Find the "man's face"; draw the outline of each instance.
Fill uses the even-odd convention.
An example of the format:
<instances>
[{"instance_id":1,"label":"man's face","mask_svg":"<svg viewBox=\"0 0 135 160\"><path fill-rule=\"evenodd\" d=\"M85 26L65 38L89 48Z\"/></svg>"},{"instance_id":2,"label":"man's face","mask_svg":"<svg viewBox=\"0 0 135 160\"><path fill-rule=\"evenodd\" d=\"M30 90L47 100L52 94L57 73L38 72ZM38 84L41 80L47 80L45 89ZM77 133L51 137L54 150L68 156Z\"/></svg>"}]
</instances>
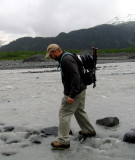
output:
<instances>
[{"instance_id":1,"label":"man's face","mask_svg":"<svg viewBox=\"0 0 135 160\"><path fill-rule=\"evenodd\" d=\"M58 60L62 52L61 52L58 50L52 50L54 51L50 51L50 58L56 60Z\"/></svg>"}]
</instances>

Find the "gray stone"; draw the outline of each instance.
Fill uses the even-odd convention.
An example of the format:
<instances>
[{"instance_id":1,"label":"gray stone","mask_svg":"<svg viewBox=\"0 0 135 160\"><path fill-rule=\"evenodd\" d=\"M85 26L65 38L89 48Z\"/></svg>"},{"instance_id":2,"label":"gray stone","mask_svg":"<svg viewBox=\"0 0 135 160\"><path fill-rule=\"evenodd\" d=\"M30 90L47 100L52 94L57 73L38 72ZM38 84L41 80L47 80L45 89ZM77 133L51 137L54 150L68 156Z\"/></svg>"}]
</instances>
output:
<instances>
[{"instance_id":1,"label":"gray stone","mask_svg":"<svg viewBox=\"0 0 135 160\"><path fill-rule=\"evenodd\" d=\"M29 132L25 134L25 139L28 139L32 134L33 133Z\"/></svg>"},{"instance_id":2,"label":"gray stone","mask_svg":"<svg viewBox=\"0 0 135 160\"><path fill-rule=\"evenodd\" d=\"M7 156L15 155L17 153L15 152L3 152L2 155Z\"/></svg>"},{"instance_id":3,"label":"gray stone","mask_svg":"<svg viewBox=\"0 0 135 160\"><path fill-rule=\"evenodd\" d=\"M20 147L25 148L31 146L28 144L24 144Z\"/></svg>"},{"instance_id":4,"label":"gray stone","mask_svg":"<svg viewBox=\"0 0 135 160\"><path fill-rule=\"evenodd\" d=\"M107 118L100 119L96 121L96 124L103 125L109 127L111 127L119 124L119 119L116 117L105 117Z\"/></svg>"},{"instance_id":5,"label":"gray stone","mask_svg":"<svg viewBox=\"0 0 135 160\"><path fill-rule=\"evenodd\" d=\"M40 132L36 130L31 130L27 132L25 136L26 139L30 137L32 135L40 135Z\"/></svg>"},{"instance_id":6,"label":"gray stone","mask_svg":"<svg viewBox=\"0 0 135 160\"><path fill-rule=\"evenodd\" d=\"M5 124L0 122L1 127L2 126L5 125Z\"/></svg>"},{"instance_id":7,"label":"gray stone","mask_svg":"<svg viewBox=\"0 0 135 160\"><path fill-rule=\"evenodd\" d=\"M14 126L8 126L4 127L4 132L9 132L14 130Z\"/></svg>"},{"instance_id":8,"label":"gray stone","mask_svg":"<svg viewBox=\"0 0 135 160\"><path fill-rule=\"evenodd\" d=\"M50 136L48 135L52 136L50 135L57 136L58 136L58 127L54 126L54 127L43 128L41 131L42 134L43 132L46 136ZM69 134L72 135L73 135L72 131L70 130Z\"/></svg>"},{"instance_id":9,"label":"gray stone","mask_svg":"<svg viewBox=\"0 0 135 160\"><path fill-rule=\"evenodd\" d=\"M128 132L130 133L126 133L123 138L123 141L126 142L131 143L135 143L135 132Z\"/></svg>"},{"instance_id":10,"label":"gray stone","mask_svg":"<svg viewBox=\"0 0 135 160\"><path fill-rule=\"evenodd\" d=\"M14 139L12 140L10 139L5 142L6 144L19 143L20 141L16 139Z\"/></svg>"},{"instance_id":11,"label":"gray stone","mask_svg":"<svg viewBox=\"0 0 135 160\"><path fill-rule=\"evenodd\" d=\"M37 136L33 137L30 139L31 143L37 144L41 144L41 137Z\"/></svg>"},{"instance_id":12,"label":"gray stone","mask_svg":"<svg viewBox=\"0 0 135 160\"><path fill-rule=\"evenodd\" d=\"M2 141L6 142L8 138L6 135L2 135L0 138Z\"/></svg>"},{"instance_id":13,"label":"gray stone","mask_svg":"<svg viewBox=\"0 0 135 160\"><path fill-rule=\"evenodd\" d=\"M40 135L40 137L45 138L47 137L47 135L43 133L43 134Z\"/></svg>"},{"instance_id":14,"label":"gray stone","mask_svg":"<svg viewBox=\"0 0 135 160\"><path fill-rule=\"evenodd\" d=\"M57 136L58 134L58 127L54 126L54 127L43 128L41 131L41 133L43 133L47 135L52 135Z\"/></svg>"}]
</instances>

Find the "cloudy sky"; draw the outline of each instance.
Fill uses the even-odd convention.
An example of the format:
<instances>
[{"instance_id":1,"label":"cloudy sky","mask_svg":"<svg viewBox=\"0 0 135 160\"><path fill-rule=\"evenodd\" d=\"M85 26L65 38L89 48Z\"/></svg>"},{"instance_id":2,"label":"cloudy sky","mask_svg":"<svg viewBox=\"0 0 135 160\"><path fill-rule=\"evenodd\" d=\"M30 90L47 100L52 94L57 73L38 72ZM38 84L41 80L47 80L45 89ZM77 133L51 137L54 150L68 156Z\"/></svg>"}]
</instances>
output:
<instances>
[{"instance_id":1,"label":"cloudy sky","mask_svg":"<svg viewBox=\"0 0 135 160\"><path fill-rule=\"evenodd\" d=\"M53 37L57 36L61 32L65 32L67 33L71 31L85 28L89 28L97 25L105 23L117 16L124 16L130 14L135 14L134 8L135 4L135 0L0 0L0 44L6 44L18 38L27 36L34 37Z\"/></svg>"}]
</instances>

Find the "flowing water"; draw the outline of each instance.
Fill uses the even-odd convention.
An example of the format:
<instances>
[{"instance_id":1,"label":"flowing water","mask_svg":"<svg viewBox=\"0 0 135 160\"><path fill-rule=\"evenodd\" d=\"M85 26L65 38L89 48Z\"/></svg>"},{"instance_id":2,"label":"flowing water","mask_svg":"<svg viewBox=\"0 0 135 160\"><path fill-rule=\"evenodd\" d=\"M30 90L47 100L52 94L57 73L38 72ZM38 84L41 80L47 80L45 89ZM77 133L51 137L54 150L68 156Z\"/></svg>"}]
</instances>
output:
<instances>
[{"instance_id":1,"label":"flowing water","mask_svg":"<svg viewBox=\"0 0 135 160\"><path fill-rule=\"evenodd\" d=\"M42 139L42 143L38 145L30 143L29 139L24 138L27 130L39 130L46 127L58 126L58 113L62 96L63 98L63 88L61 81L60 72L50 72L49 69L29 69L7 70L1 70L0 73L0 160L5 160L7 159L14 160L65 160L69 159L76 160L135 160L135 155L134 151L135 145L123 142L123 137L125 133L135 131L135 97L134 99L135 91L135 62L125 62L123 63L117 63L97 64L97 86L94 90L92 86L88 86L86 100L86 110L93 125L97 133L97 137L92 138L81 144L76 140L74 138L77 133L80 129L74 117L72 118L71 125L71 129L75 135L71 137L71 148L64 151L51 150L50 143L56 139L56 137L50 137ZM112 128L97 125L95 120L110 116L114 116L119 118L120 124ZM3 132L3 126L13 126L16 128L11 132ZM11 140L16 139L20 142L9 144L5 143L6 139ZM15 152L15 154L8 157L1 154L4 152Z\"/></svg>"}]
</instances>

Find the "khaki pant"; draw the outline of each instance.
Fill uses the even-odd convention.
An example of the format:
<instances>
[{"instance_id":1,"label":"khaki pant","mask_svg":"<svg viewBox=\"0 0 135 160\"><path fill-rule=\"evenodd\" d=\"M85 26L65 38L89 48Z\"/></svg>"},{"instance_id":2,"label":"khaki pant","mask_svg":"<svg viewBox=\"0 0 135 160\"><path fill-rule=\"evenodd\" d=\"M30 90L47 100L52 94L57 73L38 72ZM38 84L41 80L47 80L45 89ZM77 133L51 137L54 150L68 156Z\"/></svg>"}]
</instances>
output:
<instances>
[{"instance_id":1,"label":"khaki pant","mask_svg":"<svg viewBox=\"0 0 135 160\"><path fill-rule=\"evenodd\" d=\"M70 143L70 139L69 135L70 127L71 118L73 115L74 114L77 121L81 129L86 133L90 133L95 132L94 128L93 127L90 123L86 112L84 111L85 105L85 97L86 89L76 96L74 100L75 100L73 104L68 104L67 101L68 96L64 96L62 100L61 107L59 113L59 120L58 137L58 141L63 144L68 144Z\"/></svg>"}]
</instances>

